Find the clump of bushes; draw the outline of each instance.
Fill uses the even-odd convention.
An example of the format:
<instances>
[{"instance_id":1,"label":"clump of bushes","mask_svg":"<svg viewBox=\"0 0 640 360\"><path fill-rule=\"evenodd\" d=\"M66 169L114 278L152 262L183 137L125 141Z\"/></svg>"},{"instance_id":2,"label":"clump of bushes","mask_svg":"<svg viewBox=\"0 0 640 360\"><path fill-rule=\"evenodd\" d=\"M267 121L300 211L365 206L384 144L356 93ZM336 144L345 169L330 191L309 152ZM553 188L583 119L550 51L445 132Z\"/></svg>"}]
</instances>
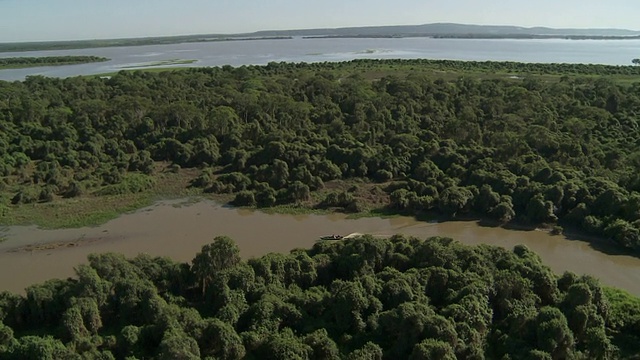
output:
<instances>
[{"instance_id":1,"label":"clump of bushes","mask_svg":"<svg viewBox=\"0 0 640 360\"><path fill-rule=\"evenodd\" d=\"M324 200L317 206L320 208L341 208L348 212L359 212L363 210L363 206L357 200L352 193L345 191L340 192L331 192L326 195Z\"/></svg>"},{"instance_id":2,"label":"clump of bushes","mask_svg":"<svg viewBox=\"0 0 640 360\"><path fill-rule=\"evenodd\" d=\"M41 190L40 186L30 186L22 188L12 199L11 203L15 205L20 204L29 204L38 202L40 198Z\"/></svg>"},{"instance_id":3,"label":"clump of bushes","mask_svg":"<svg viewBox=\"0 0 640 360\"><path fill-rule=\"evenodd\" d=\"M119 195L137 193L145 191L154 187L156 183L155 179L150 176L143 174L127 174L120 183L106 186L96 192L96 195Z\"/></svg>"},{"instance_id":4,"label":"clump of bushes","mask_svg":"<svg viewBox=\"0 0 640 360\"><path fill-rule=\"evenodd\" d=\"M257 204L256 200L255 195L252 191L244 190L246 191L241 191L236 194L235 198L232 202L233 205L238 206L254 206Z\"/></svg>"}]
</instances>

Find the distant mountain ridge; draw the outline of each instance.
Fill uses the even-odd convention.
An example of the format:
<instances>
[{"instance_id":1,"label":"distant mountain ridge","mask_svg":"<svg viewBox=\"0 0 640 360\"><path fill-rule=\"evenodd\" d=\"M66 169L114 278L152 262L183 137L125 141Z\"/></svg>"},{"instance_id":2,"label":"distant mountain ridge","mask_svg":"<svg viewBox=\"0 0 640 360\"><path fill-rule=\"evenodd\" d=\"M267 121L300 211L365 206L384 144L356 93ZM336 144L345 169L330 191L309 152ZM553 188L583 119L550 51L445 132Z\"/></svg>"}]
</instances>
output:
<instances>
[{"instance_id":1,"label":"distant mountain ridge","mask_svg":"<svg viewBox=\"0 0 640 360\"><path fill-rule=\"evenodd\" d=\"M566 36L640 36L640 31L624 29L608 28L588 28L584 29L576 28L521 27L517 26L475 25L452 23L431 23L433 24L413 25L379 26L329 28L286 30L268 30L236 35L249 36L413 36L474 35L506 36L513 35Z\"/></svg>"},{"instance_id":2,"label":"distant mountain ridge","mask_svg":"<svg viewBox=\"0 0 640 360\"><path fill-rule=\"evenodd\" d=\"M0 43L0 53L9 52L60 50L122 46L162 45L170 44L217 41L260 40L285 40L293 37L316 38L350 38L354 37L371 38L429 37L438 38L497 39L539 39L558 38L580 40L587 39L612 40L631 39L635 40L640 39L640 31L634 30L610 28L589 28L585 29L573 28L523 27L518 26L472 25L452 23L433 23L420 25L375 26L330 28L279 30L266 30L248 33L224 34L201 34L170 36L111 39L54 41Z\"/></svg>"}]
</instances>

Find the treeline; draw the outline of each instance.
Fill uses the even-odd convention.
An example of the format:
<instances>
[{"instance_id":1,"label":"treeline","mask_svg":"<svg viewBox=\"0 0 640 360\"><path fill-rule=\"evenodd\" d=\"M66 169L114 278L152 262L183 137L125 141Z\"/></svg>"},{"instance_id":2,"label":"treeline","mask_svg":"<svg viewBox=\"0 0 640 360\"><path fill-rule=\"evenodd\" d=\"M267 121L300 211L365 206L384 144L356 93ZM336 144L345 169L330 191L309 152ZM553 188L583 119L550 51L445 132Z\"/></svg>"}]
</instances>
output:
<instances>
[{"instance_id":1,"label":"treeline","mask_svg":"<svg viewBox=\"0 0 640 360\"><path fill-rule=\"evenodd\" d=\"M551 34L532 34L504 33L500 34L496 33L453 33L449 34L443 33L438 34L430 33L403 33L399 34L359 34L327 35L303 36L304 39L332 39L367 38L371 39L388 38L394 39L403 38L422 38L445 39L517 39L521 40L540 39L553 39L576 40L636 40L640 39L640 35L573 35Z\"/></svg>"},{"instance_id":2,"label":"treeline","mask_svg":"<svg viewBox=\"0 0 640 360\"><path fill-rule=\"evenodd\" d=\"M83 78L54 79L30 76L25 82L0 82L0 191L4 192L2 216L21 204L85 195L125 194L154 188L154 161L168 161L179 167L201 168L201 173L191 184L208 192L231 194L236 205L265 207L281 204L301 204L311 207L357 212L379 207L405 214L435 213L450 217L475 216L506 222L570 226L606 238L631 252L640 250L640 123L640 83L625 87L605 77L564 77L556 81L543 81L523 73L524 79L482 79L465 75L464 69L517 69L564 71L568 66L582 71L629 72L640 71L640 67L498 63L475 63L419 60L359 61L333 64L296 64L272 63L266 66L209 68L157 73L143 72L122 72L109 79ZM449 82L438 78L440 68L459 69L461 76ZM344 182L354 186L334 187L335 182Z\"/></svg>"},{"instance_id":3,"label":"treeline","mask_svg":"<svg viewBox=\"0 0 640 360\"><path fill-rule=\"evenodd\" d=\"M163 45L200 42L217 41L256 40L273 40L290 39L290 36L261 36L247 37L227 35L184 35L183 36L153 37L116 39L105 39L61 41L32 42L8 43L0 43L0 53L5 52L47 51L81 49L113 47Z\"/></svg>"},{"instance_id":4,"label":"treeline","mask_svg":"<svg viewBox=\"0 0 640 360\"><path fill-rule=\"evenodd\" d=\"M636 40L640 39L640 35L562 35L558 34L554 35L536 34L501 34L481 33L475 34L471 33L469 34L443 34L433 35L433 38L444 39L554 39L577 40Z\"/></svg>"},{"instance_id":5,"label":"treeline","mask_svg":"<svg viewBox=\"0 0 640 360\"><path fill-rule=\"evenodd\" d=\"M442 60L418 59L403 59L383 61L361 59L363 60L354 60L350 63L362 66L374 66L382 64L397 66L413 66L417 65L438 71L469 72L508 73L521 74L525 76L548 74L569 76L570 75L640 75L640 69L632 66L570 63L536 63L484 61L476 61L472 62L468 61Z\"/></svg>"},{"instance_id":6,"label":"treeline","mask_svg":"<svg viewBox=\"0 0 640 360\"><path fill-rule=\"evenodd\" d=\"M0 69L5 68L14 68L29 67L48 66L67 65L76 64L98 62L108 61L108 58L93 56L52 56L48 57L20 57L0 58Z\"/></svg>"},{"instance_id":7,"label":"treeline","mask_svg":"<svg viewBox=\"0 0 640 360\"><path fill-rule=\"evenodd\" d=\"M142 255L128 260L117 254L90 255L88 264L77 267L76 277L27 287L25 296L0 292L0 357L7 359L293 359L599 359L630 358L640 351L640 300L622 291L602 288L595 279L567 273L559 277L542 265L539 257L521 245L511 251L492 246L467 247L447 238L432 238L425 241L397 236L385 240L366 237L340 242L319 242L310 250L294 250L289 255L271 254L241 262L236 244L228 237L217 237L188 264Z\"/></svg>"}]
</instances>

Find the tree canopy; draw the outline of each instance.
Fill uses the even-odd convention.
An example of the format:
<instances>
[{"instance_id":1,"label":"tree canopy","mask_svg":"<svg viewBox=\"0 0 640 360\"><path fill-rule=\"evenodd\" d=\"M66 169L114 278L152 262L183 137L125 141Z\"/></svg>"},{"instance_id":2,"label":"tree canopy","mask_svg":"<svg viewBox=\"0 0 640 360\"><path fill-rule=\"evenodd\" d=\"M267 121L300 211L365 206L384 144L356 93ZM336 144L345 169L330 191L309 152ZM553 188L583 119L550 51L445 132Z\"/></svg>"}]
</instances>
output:
<instances>
[{"instance_id":1,"label":"tree canopy","mask_svg":"<svg viewBox=\"0 0 640 360\"><path fill-rule=\"evenodd\" d=\"M421 239L399 236L383 239L368 236L336 242L319 242L308 250L295 250L288 254L270 254L245 261L235 258L235 244L227 237L216 238L212 244L204 246L190 264L142 255L130 259L114 254L90 255L88 264L77 267L75 277L64 280L53 280L26 288L26 296L0 292L0 357L8 359L42 358L137 359L238 359L242 358L291 359L482 359L486 358L585 359L629 358L640 351L640 299L619 290L602 287L594 278L567 273L559 277L542 264L539 257L522 245L511 250L483 245L470 248L448 238ZM203 263L208 261L206 290L202 292ZM230 254L229 261L217 261Z\"/></svg>"},{"instance_id":2,"label":"tree canopy","mask_svg":"<svg viewBox=\"0 0 640 360\"><path fill-rule=\"evenodd\" d=\"M34 76L23 82L0 82L0 221L25 204L65 202L64 198L126 195L153 191L162 177L156 164L171 164L172 171L191 170L190 186L198 192L220 194L236 205L266 207L289 205L358 213L373 209L413 215L428 213L437 216L487 218L499 223L514 222L579 229L636 254L640 247L640 153L638 149L640 101L639 67L571 64L529 64L505 62L461 62L441 60L355 60L350 62L309 64L273 63L264 66L218 67L159 72L121 72L109 78L85 77L57 79Z\"/></svg>"}]
</instances>

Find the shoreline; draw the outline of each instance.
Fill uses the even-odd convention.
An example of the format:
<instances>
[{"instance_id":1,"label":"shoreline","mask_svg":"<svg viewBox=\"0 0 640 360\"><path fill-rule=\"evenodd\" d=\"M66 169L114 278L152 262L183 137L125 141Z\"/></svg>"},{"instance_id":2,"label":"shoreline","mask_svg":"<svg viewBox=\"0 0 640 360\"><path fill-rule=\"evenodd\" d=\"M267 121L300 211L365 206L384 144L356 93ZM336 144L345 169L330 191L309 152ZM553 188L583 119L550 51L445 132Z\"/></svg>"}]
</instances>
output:
<instances>
[{"instance_id":1,"label":"shoreline","mask_svg":"<svg viewBox=\"0 0 640 360\"><path fill-rule=\"evenodd\" d=\"M379 34L381 35L370 34L329 35L307 36L302 36L302 39L310 40L317 39L399 39L416 38L441 39L455 39L478 40L561 40L576 41L585 40L608 41L640 40L640 35L620 36L591 36L587 35L583 36L579 35L520 35L516 34L512 35L469 34L427 34L407 34L391 35Z\"/></svg>"},{"instance_id":2,"label":"shoreline","mask_svg":"<svg viewBox=\"0 0 640 360\"><path fill-rule=\"evenodd\" d=\"M187 197L176 199L156 201L151 205L119 217L99 226L76 229L42 230L29 226L5 232L9 241L0 245L0 257L7 268L35 267L31 276L36 284L54 276L70 276L73 267L86 261L88 253L120 253L130 258L140 254L169 257L176 261L189 261L191 254L216 236L227 235L239 243L242 257L246 259L269 253L287 253L296 248L310 249L323 236L333 233L343 235L354 233L369 234L379 239L397 235L425 240L434 237L447 237L466 245L475 246L483 244L512 250L516 245L524 245L540 256L543 263L559 275L566 271L581 275L592 275L605 283L640 295L638 266L639 258L630 256L615 256L598 250L585 241L573 241L565 236L550 236L544 231L534 230L530 227L510 228L483 226L478 220L459 219L444 222L422 221L406 216L396 216L353 219L343 213L313 214L280 214L253 208L238 208L203 197ZM36 269L50 269L39 273ZM15 281L9 276L5 281Z\"/></svg>"},{"instance_id":3,"label":"shoreline","mask_svg":"<svg viewBox=\"0 0 640 360\"><path fill-rule=\"evenodd\" d=\"M87 64L106 62L110 61L111 59L105 57L85 56L59 56L37 57L16 57L4 58L0 57L0 70L6 70L25 69L43 67L52 67ZM54 61L56 60L62 60L60 61Z\"/></svg>"},{"instance_id":4,"label":"shoreline","mask_svg":"<svg viewBox=\"0 0 640 360\"><path fill-rule=\"evenodd\" d=\"M289 40L294 38L290 36L239 37L228 36L222 37L205 37L198 35L192 35L188 36L164 37L138 38L93 40L57 41L45 42L29 42L7 43L0 43L0 53L14 52L53 51L67 50L96 49L114 47L129 47L155 45L169 45L190 43L224 42L241 41L280 40Z\"/></svg>"},{"instance_id":5,"label":"shoreline","mask_svg":"<svg viewBox=\"0 0 640 360\"><path fill-rule=\"evenodd\" d=\"M147 193L146 201L136 203L137 207L128 209L110 217L100 217L101 221L84 223L73 223L69 226L52 227L44 226L34 222L18 224L0 224L0 234L2 234L0 245L9 239L8 233L13 228L33 228L44 231L69 230L76 230L86 228L97 228L121 217L138 213L152 211L157 207L168 205L178 208L203 203L212 203L219 207L244 211L257 212L269 215L310 216L308 215L325 216L344 216L345 220L410 218L419 223L434 224L474 223L483 228L497 228L517 232L529 232L536 231L543 232L551 236L558 236L563 237L565 241L579 241L585 243L595 251L604 253L608 255L624 255L639 258L638 254L628 251L611 243L605 238L580 231L573 227L569 227L560 233L554 234L553 227L542 224L535 225L514 221L503 224L496 221L468 214L451 218L434 213L410 214L390 211L384 208L354 213L350 213L326 209L317 209L306 206L279 205L265 208L255 207L236 206L232 205L228 197L212 194L160 196L154 197ZM80 238L60 241L56 240L26 244L18 247L39 250L40 245L52 243L60 243L53 248L65 247L71 243L75 244L71 246L81 246L85 243L82 235ZM51 250L48 246L43 250ZM102 236L97 240L103 240ZM11 252L9 248L4 250Z\"/></svg>"}]
</instances>

